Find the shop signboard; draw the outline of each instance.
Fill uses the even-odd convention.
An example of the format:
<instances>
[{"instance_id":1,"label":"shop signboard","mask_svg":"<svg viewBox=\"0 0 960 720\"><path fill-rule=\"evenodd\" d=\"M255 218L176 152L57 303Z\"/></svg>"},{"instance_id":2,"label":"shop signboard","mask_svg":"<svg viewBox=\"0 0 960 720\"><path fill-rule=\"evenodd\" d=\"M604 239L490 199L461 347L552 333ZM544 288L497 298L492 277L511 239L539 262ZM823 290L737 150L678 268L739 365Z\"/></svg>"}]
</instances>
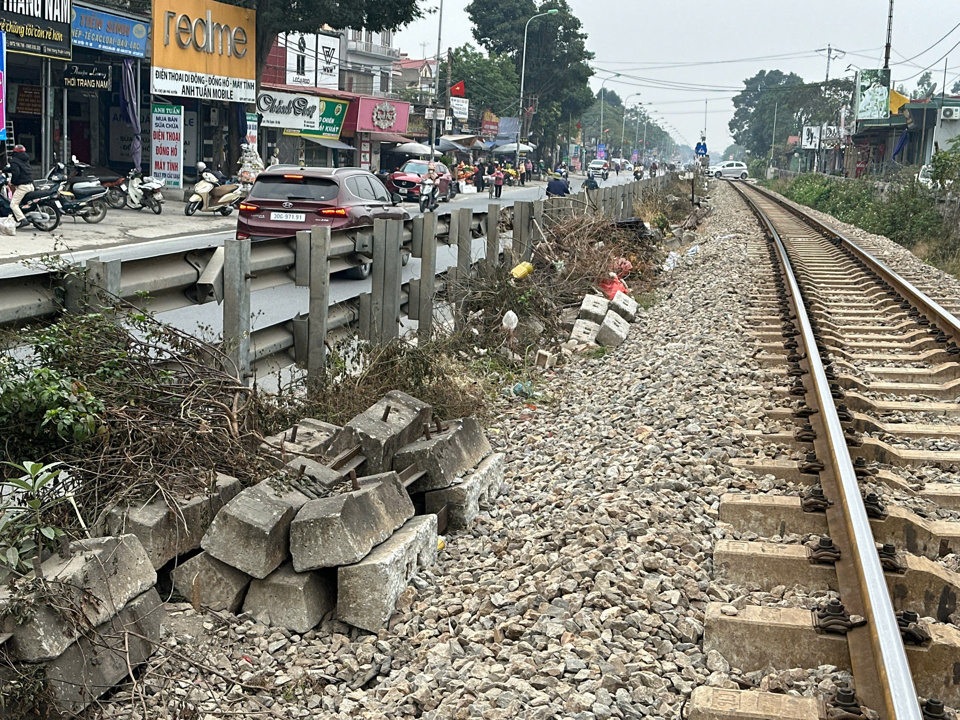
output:
<instances>
[{"instance_id":1,"label":"shop signboard","mask_svg":"<svg viewBox=\"0 0 960 720\"><path fill-rule=\"evenodd\" d=\"M871 119L884 119L889 116L890 104L890 69L873 69L871 70L861 70L857 75L856 85L855 116L857 121Z\"/></svg>"},{"instance_id":2,"label":"shop signboard","mask_svg":"<svg viewBox=\"0 0 960 720\"><path fill-rule=\"evenodd\" d=\"M301 134L319 138L336 140L340 138L349 103L344 101L320 97L319 102L317 122L317 129L313 130L302 129Z\"/></svg>"},{"instance_id":3,"label":"shop signboard","mask_svg":"<svg viewBox=\"0 0 960 720\"><path fill-rule=\"evenodd\" d=\"M606 159L606 153L605 144L597 144L596 159Z\"/></svg>"},{"instance_id":4,"label":"shop signboard","mask_svg":"<svg viewBox=\"0 0 960 720\"><path fill-rule=\"evenodd\" d=\"M9 97L9 103L8 112L11 114L18 114L41 115L43 106L42 93L41 86L16 84L10 84L9 87L12 91Z\"/></svg>"},{"instance_id":5,"label":"shop signboard","mask_svg":"<svg viewBox=\"0 0 960 720\"><path fill-rule=\"evenodd\" d=\"M320 105L321 101L320 97L264 90L258 95L257 109L262 117L262 127L275 127L302 130L311 130L315 131L319 129Z\"/></svg>"},{"instance_id":6,"label":"shop signboard","mask_svg":"<svg viewBox=\"0 0 960 720\"><path fill-rule=\"evenodd\" d=\"M71 31L71 0L5 0L0 7L0 30L7 34L7 49L11 52L35 55L51 58L68 60L72 58Z\"/></svg>"},{"instance_id":7,"label":"shop signboard","mask_svg":"<svg viewBox=\"0 0 960 720\"><path fill-rule=\"evenodd\" d=\"M801 149L808 150L817 150L820 144L820 126L803 126L803 130L801 138Z\"/></svg>"},{"instance_id":8,"label":"shop signboard","mask_svg":"<svg viewBox=\"0 0 960 720\"><path fill-rule=\"evenodd\" d=\"M481 135L484 137L493 138L497 137L499 130L499 117L487 109L482 116L481 131Z\"/></svg>"},{"instance_id":9,"label":"shop signboard","mask_svg":"<svg viewBox=\"0 0 960 720\"><path fill-rule=\"evenodd\" d=\"M362 132L385 132L404 133L407 128L410 107L409 103L393 101L376 98L363 97L356 100L350 110L352 115L356 107L356 130ZM443 116L438 115L438 119L443 119Z\"/></svg>"},{"instance_id":10,"label":"shop signboard","mask_svg":"<svg viewBox=\"0 0 960 720\"><path fill-rule=\"evenodd\" d=\"M129 163L131 159L130 147L133 141L133 132L131 127L120 107L113 106L109 108L109 163ZM144 153L150 145L151 126L150 107L143 107L140 114L141 124L141 136Z\"/></svg>"},{"instance_id":11,"label":"shop signboard","mask_svg":"<svg viewBox=\"0 0 960 720\"><path fill-rule=\"evenodd\" d=\"M7 141L6 113L6 33L0 31L0 141Z\"/></svg>"},{"instance_id":12,"label":"shop signboard","mask_svg":"<svg viewBox=\"0 0 960 720\"><path fill-rule=\"evenodd\" d=\"M76 63L70 62L65 65L63 77L64 81L64 87L72 89L103 90L112 90L112 66L108 63Z\"/></svg>"},{"instance_id":13,"label":"shop signboard","mask_svg":"<svg viewBox=\"0 0 960 720\"><path fill-rule=\"evenodd\" d=\"M72 40L74 46L89 48L126 56L140 58L146 57L149 28L149 23L75 5L72 11L72 20L71 24Z\"/></svg>"},{"instance_id":14,"label":"shop signboard","mask_svg":"<svg viewBox=\"0 0 960 720\"><path fill-rule=\"evenodd\" d=\"M255 11L210 0L154 0L151 67L151 93L216 101L252 103L256 101L255 38Z\"/></svg>"},{"instance_id":15,"label":"shop signboard","mask_svg":"<svg viewBox=\"0 0 960 720\"><path fill-rule=\"evenodd\" d=\"M280 39L280 46L285 48L286 56L285 76L287 85L314 88L339 89L340 53L340 37L320 34L286 33Z\"/></svg>"},{"instance_id":16,"label":"shop signboard","mask_svg":"<svg viewBox=\"0 0 960 720\"><path fill-rule=\"evenodd\" d=\"M151 174L164 182L166 187L183 188L183 107L178 105L152 104L152 151Z\"/></svg>"},{"instance_id":17,"label":"shop signboard","mask_svg":"<svg viewBox=\"0 0 960 720\"><path fill-rule=\"evenodd\" d=\"M457 119L466 121L468 119L469 109L469 101L467 98L455 97L450 96L449 101L450 107L453 117Z\"/></svg>"},{"instance_id":18,"label":"shop signboard","mask_svg":"<svg viewBox=\"0 0 960 720\"><path fill-rule=\"evenodd\" d=\"M247 128L246 141L255 153L257 152L258 146L258 117L256 113L246 113Z\"/></svg>"}]
</instances>

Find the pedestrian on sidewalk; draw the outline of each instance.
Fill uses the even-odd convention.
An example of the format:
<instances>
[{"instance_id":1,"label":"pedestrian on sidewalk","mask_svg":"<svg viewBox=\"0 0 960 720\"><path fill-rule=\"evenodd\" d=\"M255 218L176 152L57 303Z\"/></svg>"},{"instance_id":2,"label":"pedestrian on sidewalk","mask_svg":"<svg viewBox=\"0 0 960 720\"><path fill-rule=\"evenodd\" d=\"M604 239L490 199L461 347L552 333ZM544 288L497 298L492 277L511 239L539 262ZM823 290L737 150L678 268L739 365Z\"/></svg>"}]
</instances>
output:
<instances>
[{"instance_id":1,"label":"pedestrian on sidewalk","mask_svg":"<svg viewBox=\"0 0 960 720\"><path fill-rule=\"evenodd\" d=\"M34 188L29 156L27 155L25 146L21 144L15 144L9 163L5 169L11 176L11 185L15 188L11 200L11 210L18 228L22 228L31 224L25 218L22 210L19 205L28 192L32 192Z\"/></svg>"},{"instance_id":2,"label":"pedestrian on sidewalk","mask_svg":"<svg viewBox=\"0 0 960 720\"><path fill-rule=\"evenodd\" d=\"M518 174L518 182L521 187L525 185L525 175L526 171L524 161L519 161L517 170Z\"/></svg>"},{"instance_id":3,"label":"pedestrian on sidewalk","mask_svg":"<svg viewBox=\"0 0 960 720\"><path fill-rule=\"evenodd\" d=\"M501 167L494 165L493 180L495 188L495 198L501 198L504 181L504 174Z\"/></svg>"},{"instance_id":4,"label":"pedestrian on sidewalk","mask_svg":"<svg viewBox=\"0 0 960 720\"><path fill-rule=\"evenodd\" d=\"M485 187L484 179L485 171L484 162L478 162L475 170L474 179L474 183L478 193L483 191Z\"/></svg>"},{"instance_id":5,"label":"pedestrian on sidewalk","mask_svg":"<svg viewBox=\"0 0 960 720\"><path fill-rule=\"evenodd\" d=\"M527 158L524 164L525 169L526 173L526 179L532 181L533 179L533 164L529 158Z\"/></svg>"}]
</instances>

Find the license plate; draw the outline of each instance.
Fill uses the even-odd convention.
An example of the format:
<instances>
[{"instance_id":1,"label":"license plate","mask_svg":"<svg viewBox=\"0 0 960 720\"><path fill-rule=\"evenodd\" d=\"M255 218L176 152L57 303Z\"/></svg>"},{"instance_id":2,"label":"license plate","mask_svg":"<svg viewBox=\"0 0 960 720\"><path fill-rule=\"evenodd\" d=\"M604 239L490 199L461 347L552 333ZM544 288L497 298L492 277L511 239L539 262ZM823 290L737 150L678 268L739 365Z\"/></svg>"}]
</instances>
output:
<instances>
[{"instance_id":1,"label":"license plate","mask_svg":"<svg viewBox=\"0 0 960 720\"><path fill-rule=\"evenodd\" d=\"M397 192L401 195L407 195L409 191L407 189L399 188L398 188Z\"/></svg>"},{"instance_id":2,"label":"license plate","mask_svg":"<svg viewBox=\"0 0 960 720\"><path fill-rule=\"evenodd\" d=\"M270 212L270 220L274 221L289 222L304 222L306 217L305 213L275 212Z\"/></svg>"}]
</instances>

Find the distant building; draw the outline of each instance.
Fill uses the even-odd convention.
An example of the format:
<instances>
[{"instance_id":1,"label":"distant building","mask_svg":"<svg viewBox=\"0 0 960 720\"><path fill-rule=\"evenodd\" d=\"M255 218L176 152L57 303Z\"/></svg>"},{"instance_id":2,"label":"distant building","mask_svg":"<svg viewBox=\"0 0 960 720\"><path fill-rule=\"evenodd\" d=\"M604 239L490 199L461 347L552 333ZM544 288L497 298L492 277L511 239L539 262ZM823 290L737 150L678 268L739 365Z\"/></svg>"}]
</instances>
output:
<instances>
[{"instance_id":1,"label":"distant building","mask_svg":"<svg viewBox=\"0 0 960 720\"><path fill-rule=\"evenodd\" d=\"M434 78L436 70L436 61L429 59L415 59L401 55L400 59L394 66L395 90L414 90L422 92L431 92L434 87Z\"/></svg>"},{"instance_id":2,"label":"distant building","mask_svg":"<svg viewBox=\"0 0 960 720\"><path fill-rule=\"evenodd\" d=\"M390 31L375 32L361 29L350 29L343 31L346 40L345 49L341 70L340 89L350 92L386 97L394 97L393 76L395 63L400 59L400 52L398 48L393 47L394 33Z\"/></svg>"}]
</instances>

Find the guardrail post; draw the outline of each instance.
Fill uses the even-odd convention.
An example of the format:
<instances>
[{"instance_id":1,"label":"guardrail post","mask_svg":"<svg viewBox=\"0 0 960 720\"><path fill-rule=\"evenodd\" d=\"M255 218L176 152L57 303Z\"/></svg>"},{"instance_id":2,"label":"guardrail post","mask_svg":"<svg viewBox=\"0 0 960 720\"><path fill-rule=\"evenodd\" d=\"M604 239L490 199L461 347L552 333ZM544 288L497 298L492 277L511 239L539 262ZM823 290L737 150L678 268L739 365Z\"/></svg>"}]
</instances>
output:
<instances>
[{"instance_id":1,"label":"guardrail post","mask_svg":"<svg viewBox=\"0 0 960 720\"><path fill-rule=\"evenodd\" d=\"M331 237L330 227L313 227L310 232L310 272L308 330L307 347L308 352L307 361L308 378L314 380L320 377L325 367L326 355L326 342L330 287L329 260Z\"/></svg>"},{"instance_id":2,"label":"guardrail post","mask_svg":"<svg viewBox=\"0 0 960 720\"><path fill-rule=\"evenodd\" d=\"M535 244L540 243L545 241L544 230L544 202L539 200L532 203L531 229L525 254L523 258L524 261L531 261Z\"/></svg>"},{"instance_id":3,"label":"guardrail post","mask_svg":"<svg viewBox=\"0 0 960 720\"><path fill-rule=\"evenodd\" d=\"M457 217L457 234L456 238L457 246L457 279L465 291L465 283L469 280L472 257L472 219L473 211L469 208L459 208L455 213Z\"/></svg>"},{"instance_id":4,"label":"guardrail post","mask_svg":"<svg viewBox=\"0 0 960 720\"><path fill-rule=\"evenodd\" d=\"M432 338L433 306L436 282L437 232L437 216L433 211L423 215L423 222L421 239L422 247L421 271L419 287L418 316L418 338L420 342L427 342Z\"/></svg>"},{"instance_id":5,"label":"guardrail post","mask_svg":"<svg viewBox=\"0 0 960 720\"><path fill-rule=\"evenodd\" d=\"M358 332L361 339L369 343L373 342L371 317L372 309L372 297L371 293L361 293L358 298Z\"/></svg>"},{"instance_id":6,"label":"guardrail post","mask_svg":"<svg viewBox=\"0 0 960 720\"><path fill-rule=\"evenodd\" d=\"M486 272L488 276L493 276L500 263L499 215L500 211L500 205L492 203L488 205L486 235L485 266Z\"/></svg>"},{"instance_id":7,"label":"guardrail post","mask_svg":"<svg viewBox=\"0 0 960 720\"><path fill-rule=\"evenodd\" d=\"M532 210L532 203L528 201L514 202L514 212L512 254L512 262L516 263L524 261L527 257L533 211Z\"/></svg>"},{"instance_id":8,"label":"guardrail post","mask_svg":"<svg viewBox=\"0 0 960 720\"><path fill-rule=\"evenodd\" d=\"M402 221L394 220L376 219L374 223L372 281L372 300L371 327L373 331L375 344L383 344L399 337L399 322L401 279L401 244L403 228Z\"/></svg>"},{"instance_id":9,"label":"guardrail post","mask_svg":"<svg viewBox=\"0 0 960 720\"><path fill-rule=\"evenodd\" d=\"M250 257L251 245L249 239L226 238L224 242L224 262L223 279L224 291L223 314L223 338L226 345L228 358L232 361L243 383L250 374L250 333L251 327L250 294L251 277L250 272Z\"/></svg>"},{"instance_id":10,"label":"guardrail post","mask_svg":"<svg viewBox=\"0 0 960 720\"><path fill-rule=\"evenodd\" d=\"M422 258L422 242L424 226L424 219L421 215L412 219L411 224L411 256L415 258Z\"/></svg>"},{"instance_id":11,"label":"guardrail post","mask_svg":"<svg viewBox=\"0 0 960 720\"><path fill-rule=\"evenodd\" d=\"M114 303L114 298L119 297L121 284L121 260L102 261L97 258L87 260L86 282L87 302L92 309L103 310L113 307Z\"/></svg>"}]
</instances>

